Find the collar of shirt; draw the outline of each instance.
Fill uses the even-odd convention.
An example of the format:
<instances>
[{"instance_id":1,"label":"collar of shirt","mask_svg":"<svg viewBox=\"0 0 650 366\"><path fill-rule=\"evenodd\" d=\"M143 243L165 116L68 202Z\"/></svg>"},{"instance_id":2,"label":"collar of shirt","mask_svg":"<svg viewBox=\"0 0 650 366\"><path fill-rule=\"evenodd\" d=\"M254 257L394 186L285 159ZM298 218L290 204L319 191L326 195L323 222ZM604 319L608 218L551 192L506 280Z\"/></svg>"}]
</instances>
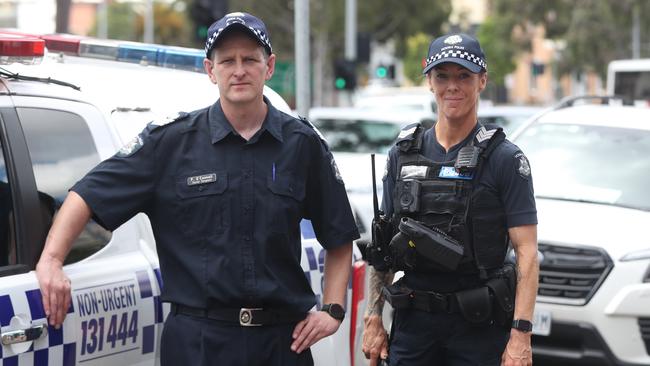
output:
<instances>
[{"instance_id":1,"label":"collar of shirt","mask_svg":"<svg viewBox=\"0 0 650 366\"><path fill-rule=\"evenodd\" d=\"M209 123L211 134L211 140L213 144L218 142L227 136L229 133L236 134L232 126L226 117L223 111L219 99L210 107L209 114ZM255 135L259 135L265 131L267 131L275 138L279 141L283 142L281 123L285 121L280 112L274 107L268 99L264 96L264 102L267 104L268 108L267 114L260 129Z\"/></svg>"}]
</instances>

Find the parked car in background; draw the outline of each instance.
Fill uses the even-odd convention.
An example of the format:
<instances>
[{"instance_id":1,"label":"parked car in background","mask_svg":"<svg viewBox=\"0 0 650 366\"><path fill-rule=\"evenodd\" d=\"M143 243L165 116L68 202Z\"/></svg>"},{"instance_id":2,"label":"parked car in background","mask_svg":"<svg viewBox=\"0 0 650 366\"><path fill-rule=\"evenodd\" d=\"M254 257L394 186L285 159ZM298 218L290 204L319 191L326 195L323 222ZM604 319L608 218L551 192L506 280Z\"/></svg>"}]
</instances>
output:
<instances>
[{"instance_id":1,"label":"parked car in background","mask_svg":"<svg viewBox=\"0 0 650 366\"><path fill-rule=\"evenodd\" d=\"M506 136L509 136L528 119L534 115L543 111L546 108L539 106L502 105L479 104L479 107L477 112L479 121L486 123L493 124L503 127Z\"/></svg>"},{"instance_id":2,"label":"parked car in background","mask_svg":"<svg viewBox=\"0 0 650 366\"><path fill-rule=\"evenodd\" d=\"M526 153L532 168L539 220L538 233L540 266L539 289L535 312L532 343L535 364L554 365L650 365L650 237L647 231L650 220L650 108L615 105L607 98L595 98L600 104L578 104L591 98L577 98L563 102L552 110L538 116L518 130L512 139Z\"/></svg>"},{"instance_id":3,"label":"parked car in background","mask_svg":"<svg viewBox=\"0 0 650 366\"><path fill-rule=\"evenodd\" d=\"M437 108L434 96L427 87L422 87L399 88L393 87L370 87L357 94L354 100L354 107L364 109L368 109L376 111L380 110L395 114L402 113L420 113L426 115L431 118L435 119Z\"/></svg>"},{"instance_id":4,"label":"parked car in background","mask_svg":"<svg viewBox=\"0 0 650 366\"><path fill-rule=\"evenodd\" d=\"M323 135L332 151L346 186L347 193L354 211L361 234L361 241L368 241L370 237L370 226L373 215L371 165L370 154L376 154L376 180L379 199L381 199L382 185L382 178L388 151L402 128L411 123L421 122L429 128L433 122L428 113L414 112L404 112L396 113L371 109L355 108L320 107L311 109L309 113L309 119Z\"/></svg>"}]
</instances>

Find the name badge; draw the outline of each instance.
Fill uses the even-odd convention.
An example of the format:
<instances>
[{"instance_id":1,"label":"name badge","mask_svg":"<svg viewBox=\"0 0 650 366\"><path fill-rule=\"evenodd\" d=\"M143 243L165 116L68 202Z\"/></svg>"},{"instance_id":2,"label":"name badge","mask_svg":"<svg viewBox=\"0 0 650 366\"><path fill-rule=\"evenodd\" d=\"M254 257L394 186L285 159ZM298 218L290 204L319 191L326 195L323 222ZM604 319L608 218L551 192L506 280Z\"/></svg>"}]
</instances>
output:
<instances>
[{"instance_id":1,"label":"name badge","mask_svg":"<svg viewBox=\"0 0 650 366\"><path fill-rule=\"evenodd\" d=\"M190 186L212 183L216 181L217 177L215 173L210 173L212 174L204 174L204 175L188 177L187 180L187 185Z\"/></svg>"},{"instance_id":2,"label":"name badge","mask_svg":"<svg viewBox=\"0 0 650 366\"><path fill-rule=\"evenodd\" d=\"M402 168L400 174L400 178L404 180L405 179L410 179L425 178L427 174L428 168L427 166L402 166Z\"/></svg>"},{"instance_id":3,"label":"name badge","mask_svg":"<svg viewBox=\"0 0 650 366\"><path fill-rule=\"evenodd\" d=\"M466 174L461 174L453 167L449 166L445 166L441 168L439 175L440 178L451 179L456 179L471 180L473 177L473 172L465 173Z\"/></svg>"}]
</instances>

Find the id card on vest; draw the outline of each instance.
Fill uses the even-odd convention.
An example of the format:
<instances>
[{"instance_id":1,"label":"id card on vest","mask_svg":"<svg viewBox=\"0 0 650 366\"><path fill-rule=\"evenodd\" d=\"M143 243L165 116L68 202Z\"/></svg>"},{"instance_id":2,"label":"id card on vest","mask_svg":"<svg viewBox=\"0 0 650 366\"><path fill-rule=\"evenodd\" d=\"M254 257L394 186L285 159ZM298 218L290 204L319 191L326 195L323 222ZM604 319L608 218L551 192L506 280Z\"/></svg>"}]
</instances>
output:
<instances>
[{"instance_id":1,"label":"id card on vest","mask_svg":"<svg viewBox=\"0 0 650 366\"><path fill-rule=\"evenodd\" d=\"M460 173L452 166L444 166L440 168L439 178L451 179L455 179L470 180L473 178L473 171L471 172L464 173Z\"/></svg>"}]
</instances>

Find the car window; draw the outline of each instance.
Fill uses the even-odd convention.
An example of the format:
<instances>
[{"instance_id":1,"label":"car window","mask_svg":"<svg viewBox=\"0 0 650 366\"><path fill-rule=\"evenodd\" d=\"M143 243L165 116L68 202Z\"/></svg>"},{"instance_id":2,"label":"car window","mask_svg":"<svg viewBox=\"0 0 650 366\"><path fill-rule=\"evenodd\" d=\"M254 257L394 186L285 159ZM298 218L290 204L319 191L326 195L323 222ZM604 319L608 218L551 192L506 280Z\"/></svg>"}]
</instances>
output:
<instances>
[{"instance_id":1,"label":"car window","mask_svg":"<svg viewBox=\"0 0 650 366\"><path fill-rule=\"evenodd\" d=\"M13 206L11 185L9 181L3 151L0 145L0 267L8 265L12 265L16 264L16 255L15 226L13 214Z\"/></svg>"},{"instance_id":2,"label":"car window","mask_svg":"<svg viewBox=\"0 0 650 366\"><path fill-rule=\"evenodd\" d=\"M647 188L650 184L650 177L647 173L650 169L650 131L609 127L559 124L538 124L530 127L516 141L529 158L535 182L535 192L537 196L542 197L609 204L646 210L650 210L650 197L647 193Z\"/></svg>"},{"instance_id":3,"label":"car window","mask_svg":"<svg viewBox=\"0 0 650 366\"><path fill-rule=\"evenodd\" d=\"M57 212L66 196L69 188L92 168L100 162L99 156L94 141L85 121L81 116L69 112L49 109L27 108L17 108L29 150L42 209L47 224L51 225L53 216ZM111 234L95 222L91 220L74 244L65 262L72 263L80 260L94 253L106 245L110 240Z\"/></svg>"},{"instance_id":4,"label":"car window","mask_svg":"<svg viewBox=\"0 0 650 366\"><path fill-rule=\"evenodd\" d=\"M326 139L331 150L335 152L385 153L389 150L391 146L401 129L401 125L394 123L380 121L360 120L326 119L316 119L313 122Z\"/></svg>"}]
</instances>

